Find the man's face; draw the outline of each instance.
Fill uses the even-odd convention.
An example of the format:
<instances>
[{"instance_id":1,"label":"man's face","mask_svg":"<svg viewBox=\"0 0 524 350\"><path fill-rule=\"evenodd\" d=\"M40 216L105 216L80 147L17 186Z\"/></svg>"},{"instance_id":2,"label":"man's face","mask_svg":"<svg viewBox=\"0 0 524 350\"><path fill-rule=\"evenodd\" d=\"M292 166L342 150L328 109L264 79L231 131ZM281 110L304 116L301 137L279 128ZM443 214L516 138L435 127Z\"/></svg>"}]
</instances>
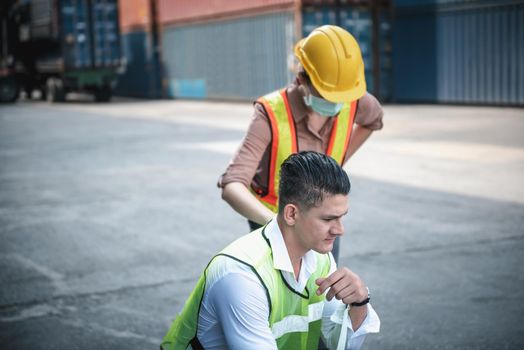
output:
<instances>
[{"instance_id":1,"label":"man's face","mask_svg":"<svg viewBox=\"0 0 524 350\"><path fill-rule=\"evenodd\" d=\"M298 235L298 239L300 243L305 250L313 250L319 253L326 253L332 250L335 238L343 234L344 230L342 220L343 216L347 214L348 210L348 196L339 194L337 195L326 195L319 206L313 207L306 211L299 210L295 224L296 231Z\"/></svg>"}]
</instances>

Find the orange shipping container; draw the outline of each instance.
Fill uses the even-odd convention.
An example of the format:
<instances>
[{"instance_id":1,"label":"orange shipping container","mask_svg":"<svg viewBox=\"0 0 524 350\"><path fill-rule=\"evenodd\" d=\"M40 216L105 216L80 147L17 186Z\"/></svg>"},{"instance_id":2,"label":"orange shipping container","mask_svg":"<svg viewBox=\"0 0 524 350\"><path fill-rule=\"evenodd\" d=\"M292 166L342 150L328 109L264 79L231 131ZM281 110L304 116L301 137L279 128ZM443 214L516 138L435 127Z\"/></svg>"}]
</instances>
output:
<instances>
[{"instance_id":1,"label":"orange shipping container","mask_svg":"<svg viewBox=\"0 0 524 350\"><path fill-rule=\"evenodd\" d=\"M249 14L257 14L262 12L274 10L291 9L296 5L299 6L301 0L199 0L179 0L175 1L171 0L158 0L159 18L160 23L165 24L172 24L182 22L191 22L204 21L228 17L234 17Z\"/></svg>"},{"instance_id":2,"label":"orange shipping container","mask_svg":"<svg viewBox=\"0 0 524 350\"><path fill-rule=\"evenodd\" d=\"M152 19L151 12L151 1L155 0L119 0L119 10L120 28L122 33L127 33L140 30L146 30L150 27Z\"/></svg>"}]
</instances>

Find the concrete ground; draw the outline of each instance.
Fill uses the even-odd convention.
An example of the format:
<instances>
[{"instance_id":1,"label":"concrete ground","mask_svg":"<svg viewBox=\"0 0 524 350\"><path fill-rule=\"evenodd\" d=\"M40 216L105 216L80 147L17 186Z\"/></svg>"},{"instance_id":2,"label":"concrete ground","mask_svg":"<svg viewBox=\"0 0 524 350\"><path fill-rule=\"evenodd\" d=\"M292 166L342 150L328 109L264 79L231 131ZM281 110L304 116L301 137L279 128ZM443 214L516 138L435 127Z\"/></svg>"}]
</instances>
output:
<instances>
[{"instance_id":1,"label":"concrete ground","mask_svg":"<svg viewBox=\"0 0 524 350\"><path fill-rule=\"evenodd\" d=\"M158 349L158 345L210 257L232 240L247 232L247 223L221 200L216 181L234 152L250 120L252 105L208 102L118 100L109 104L95 104L81 98L55 105L30 100L0 107L0 349ZM524 349L524 109L434 106L385 106L385 130L376 133L347 166L353 183L345 235L342 240L340 262L357 272L371 288L373 305L382 319L381 334L368 336L364 349Z\"/></svg>"}]
</instances>

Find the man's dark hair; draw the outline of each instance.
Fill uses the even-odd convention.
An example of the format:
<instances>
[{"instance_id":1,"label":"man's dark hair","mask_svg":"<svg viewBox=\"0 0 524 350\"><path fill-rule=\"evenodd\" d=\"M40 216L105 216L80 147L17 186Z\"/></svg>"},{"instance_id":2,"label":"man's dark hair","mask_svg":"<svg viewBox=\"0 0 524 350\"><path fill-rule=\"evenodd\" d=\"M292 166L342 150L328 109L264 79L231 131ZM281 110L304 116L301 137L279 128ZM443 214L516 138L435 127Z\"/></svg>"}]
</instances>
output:
<instances>
[{"instance_id":1,"label":"man's dark hair","mask_svg":"<svg viewBox=\"0 0 524 350\"><path fill-rule=\"evenodd\" d=\"M280 172L279 195L279 212L281 212L286 205L291 203L296 205L303 210L307 210L312 207L320 205L325 195L348 194L351 186L348 176L342 168L333 158L321 153L309 151L304 151L290 156L283 162Z\"/></svg>"}]
</instances>

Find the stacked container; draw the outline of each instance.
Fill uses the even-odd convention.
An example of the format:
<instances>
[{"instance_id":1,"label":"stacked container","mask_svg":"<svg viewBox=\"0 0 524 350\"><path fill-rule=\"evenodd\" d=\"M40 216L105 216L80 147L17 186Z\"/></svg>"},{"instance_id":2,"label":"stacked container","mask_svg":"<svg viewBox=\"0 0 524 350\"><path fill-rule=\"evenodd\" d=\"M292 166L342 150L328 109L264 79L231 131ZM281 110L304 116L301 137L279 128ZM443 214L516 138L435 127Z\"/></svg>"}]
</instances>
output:
<instances>
[{"instance_id":1,"label":"stacked container","mask_svg":"<svg viewBox=\"0 0 524 350\"><path fill-rule=\"evenodd\" d=\"M161 26L162 50L166 93L170 97L180 98L252 99L286 85L293 79L296 61L293 54L293 47L296 42L316 27L325 24L333 24L341 26L353 33L361 45L365 61L368 89L378 96L386 99L390 96L391 54L389 13L384 10L382 20L388 22L380 29L376 28L370 0L333 0L325 1L275 0L253 1L233 0L181 1L158 0L159 20ZM383 61L378 56L387 56ZM376 45L380 37L381 45Z\"/></svg>"},{"instance_id":2,"label":"stacked container","mask_svg":"<svg viewBox=\"0 0 524 350\"><path fill-rule=\"evenodd\" d=\"M367 90L373 94L382 101L388 101L391 96L391 73L392 69L391 60L392 51L389 1L376 2L361 0L304 0L302 11L302 35L306 36L316 27L327 24L337 25L349 31L355 38L360 46L364 62Z\"/></svg>"},{"instance_id":3,"label":"stacked container","mask_svg":"<svg viewBox=\"0 0 524 350\"><path fill-rule=\"evenodd\" d=\"M507 0L492 1L472 0L427 0L423 1L405 0L395 0L395 26L394 41L395 49L394 66L395 80L394 99L399 102L415 102L508 105L524 106L524 2Z\"/></svg>"},{"instance_id":4,"label":"stacked container","mask_svg":"<svg viewBox=\"0 0 524 350\"><path fill-rule=\"evenodd\" d=\"M120 76L116 87L116 91L119 95L148 98L157 98L162 96L161 81L161 72L159 48L156 17L157 19L156 0L119 0L120 12L120 28L122 35L122 43L123 53L126 63L126 71Z\"/></svg>"},{"instance_id":5,"label":"stacked container","mask_svg":"<svg viewBox=\"0 0 524 350\"><path fill-rule=\"evenodd\" d=\"M9 1L2 14L3 30L8 36L8 50L2 50L2 56L7 55L15 69L8 72L9 76L3 78L15 83L17 89L23 88L30 97L33 90L41 90L41 96L53 102L63 101L68 92L79 91L93 93L96 101L105 102L110 100L114 81L121 64L120 55L120 36L118 22L118 8L115 0L28 0L24 1ZM5 62L5 57L0 57L0 62ZM11 100L17 96L11 96Z\"/></svg>"},{"instance_id":6,"label":"stacked container","mask_svg":"<svg viewBox=\"0 0 524 350\"><path fill-rule=\"evenodd\" d=\"M99 0L86 1L62 0L61 14L63 30L61 31L62 41L70 45L64 45L63 53L65 66L70 68L103 67L110 67L119 64L120 56L120 51L118 37L118 17L117 4L114 2ZM34 21L38 24L42 21Z\"/></svg>"},{"instance_id":7,"label":"stacked container","mask_svg":"<svg viewBox=\"0 0 524 350\"><path fill-rule=\"evenodd\" d=\"M286 85L293 75L290 69L293 63L290 57L295 39L295 0L280 0L250 1L236 0L178 1L160 0L159 4L162 42L162 52L165 71L164 85L168 96L177 98L220 99L252 99L278 88Z\"/></svg>"}]
</instances>

